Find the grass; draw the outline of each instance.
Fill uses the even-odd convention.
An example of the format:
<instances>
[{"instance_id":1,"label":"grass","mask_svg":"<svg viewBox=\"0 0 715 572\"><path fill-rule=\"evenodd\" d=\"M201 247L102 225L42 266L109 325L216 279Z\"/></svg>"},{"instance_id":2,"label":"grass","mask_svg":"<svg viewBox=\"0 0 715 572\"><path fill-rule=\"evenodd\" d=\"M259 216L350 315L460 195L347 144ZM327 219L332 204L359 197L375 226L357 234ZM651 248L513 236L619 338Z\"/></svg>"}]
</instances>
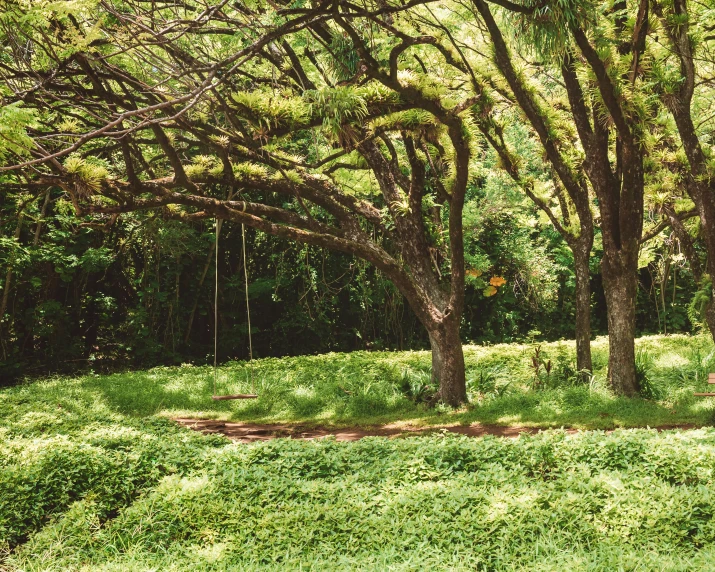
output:
<instances>
[{"instance_id":1,"label":"grass","mask_svg":"<svg viewBox=\"0 0 715 572\"><path fill-rule=\"evenodd\" d=\"M11 570L144 570L353 569L448 570L709 570L715 553L715 497L712 492L715 457L715 431L708 429L689 434L624 429L610 435L587 433L575 436L554 432L513 441L494 438L431 437L396 440L370 438L355 443L275 441L248 447L227 446L195 452L195 467L174 472L146 490L110 519L101 485L74 501L11 555L7 562Z\"/></svg>"},{"instance_id":2,"label":"grass","mask_svg":"<svg viewBox=\"0 0 715 572\"><path fill-rule=\"evenodd\" d=\"M217 393L251 393L251 373L259 396L258 400L212 402L213 371L210 367L181 366L110 375L87 375L74 378L54 378L8 390L14 398L69 400L66 408L98 401L125 415L141 417L153 415L169 417L187 416L258 422L292 422L304 424L341 426L378 424L399 421L420 425L486 423L491 424L604 429L685 424L705 425L713 421L713 401L692 396L694 391L707 391L707 371L715 371L715 349L709 337L673 335L642 338L638 341L639 369L646 378L651 399L616 398L606 387L607 341L604 337L593 342L594 375L589 385L576 381L573 342L560 342L541 345L542 361L552 360L551 376L541 370L540 389L533 390L534 372L530 365L534 347L526 345L465 346L467 375L471 406L458 411L427 407L418 399L429 394L429 352L362 352L256 360L252 366L239 361L219 367ZM18 420L22 424L42 422L33 411L28 419ZM60 421L65 414L60 410L45 415Z\"/></svg>"},{"instance_id":3,"label":"grass","mask_svg":"<svg viewBox=\"0 0 715 572\"><path fill-rule=\"evenodd\" d=\"M194 367L162 368L129 374L46 379L0 391L0 570L282 570L286 569L347 570L711 570L715 550L715 430L707 427L689 432L624 429L567 434L559 429L516 440L435 435L402 439L367 438L356 443L275 441L246 446L180 429L166 417L178 415L342 425L402 421L423 424L486 422L605 428L686 423L705 425L713 418L711 401L692 397L693 389L703 389L713 355L712 342L704 337L670 336L639 339L639 368L653 400L616 398L604 388L605 340L595 342L596 375L588 386L577 384L570 366L571 344L543 344L542 353L554 363L550 377L538 380L543 389L532 390L534 374L528 367L533 348L513 345L466 349L472 406L459 411L429 410L418 402L428 376L429 355L421 352L336 355L262 360L253 366L261 398L251 402L211 402L211 369ZM219 391L228 393L250 389L243 364L230 364L220 369Z\"/></svg>"}]
</instances>

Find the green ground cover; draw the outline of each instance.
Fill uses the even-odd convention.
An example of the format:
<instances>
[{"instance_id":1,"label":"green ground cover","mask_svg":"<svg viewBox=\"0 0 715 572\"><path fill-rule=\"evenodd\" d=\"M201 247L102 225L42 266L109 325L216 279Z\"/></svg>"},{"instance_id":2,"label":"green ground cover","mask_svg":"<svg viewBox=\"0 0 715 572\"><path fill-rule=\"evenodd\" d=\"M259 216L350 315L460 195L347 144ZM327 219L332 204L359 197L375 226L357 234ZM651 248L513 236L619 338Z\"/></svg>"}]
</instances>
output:
<instances>
[{"instance_id":1,"label":"green ground cover","mask_svg":"<svg viewBox=\"0 0 715 572\"><path fill-rule=\"evenodd\" d=\"M219 368L217 393L245 393L251 391L251 369L259 399L247 401L211 401L213 375L211 367L167 367L110 375L87 375L74 378L53 378L9 391L14 398L66 400L69 408L77 399L101 403L125 416L187 416L259 422L293 422L328 425L371 425L401 420L419 424L471 423L475 422L550 427L604 428L639 427L689 423L710 424L715 404L692 395L694 391L707 391L707 371L715 371L715 349L709 336L649 336L638 340L638 365L650 399L627 399L614 397L606 388L607 338L600 338L593 343L594 375L589 384L579 383L574 367L574 346L572 342L541 344L541 360L553 362L549 376L542 365L534 391L535 375L532 365L534 345L465 346L468 390L472 406L459 411L428 407L421 401L430 395L430 352L362 352L256 360L250 368L243 362L229 363ZM32 423L34 413L22 423ZM53 412L52 417L62 418L59 412Z\"/></svg>"},{"instance_id":2,"label":"green ground cover","mask_svg":"<svg viewBox=\"0 0 715 572\"><path fill-rule=\"evenodd\" d=\"M706 389L704 378L713 360L712 343L704 337L671 336L639 339L639 364L652 399L617 399L604 388L604 340L596 342L597 374L588 386L578 385L567 365L573 349L569 344L544 344L542 349L555 365L534 390L530 346L502 346L466 349L473 406L460 411L428 410L418 401L427 379L428 355L423 353L333 355L259 361L253 369L262 398L253 402L212 403L210 369L193 367L163 368L129 374L46 379L0 391L0 569L17 570L371 569L420 570L712 570L715 547L715 429L658 432L642 428L566 434L558 429L513 440L496 438L472 439L448 434L400 439L368 438L356 443L276 441L246 446L180 429L165 417L178 414L255 420L348 424L402 419L425 424L481 421L590 428L678 423L710 424L713 404L691 396L694 389ZM221 369L221 391L247 390L246 369L234 363Z\"/></svg>"}]
</instances>

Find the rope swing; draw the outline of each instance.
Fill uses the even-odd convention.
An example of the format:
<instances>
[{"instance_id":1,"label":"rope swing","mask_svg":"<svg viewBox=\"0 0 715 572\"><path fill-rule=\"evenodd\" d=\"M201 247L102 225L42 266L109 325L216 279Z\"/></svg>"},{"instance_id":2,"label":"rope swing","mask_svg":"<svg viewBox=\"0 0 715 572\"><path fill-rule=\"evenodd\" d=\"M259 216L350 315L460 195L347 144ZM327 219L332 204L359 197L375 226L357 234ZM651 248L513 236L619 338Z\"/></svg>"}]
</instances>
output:
<instances>
[{"instance_id":1,"label":"rope swing","mask_svg":"<svg viewBox=\"0 0 715 572\"><path fill-rule=\"evenodd\" d=\"M214 305L214 351L213 374L213 391L212 400L256 399L258 396L255 392L255 385L252 360L253 359L252 348L252 342L249 299L248 294L248 280L245 231L245 225L241 223L242 237L242 255L244 272L245 292L249 347L249 364L251 376L251 394L217 395L216 391L217 379L217 351L218 329L218 271L219 249L219 237L222 220L216 218L215 229L215 270Z\"/></svg>"}]
</instances>

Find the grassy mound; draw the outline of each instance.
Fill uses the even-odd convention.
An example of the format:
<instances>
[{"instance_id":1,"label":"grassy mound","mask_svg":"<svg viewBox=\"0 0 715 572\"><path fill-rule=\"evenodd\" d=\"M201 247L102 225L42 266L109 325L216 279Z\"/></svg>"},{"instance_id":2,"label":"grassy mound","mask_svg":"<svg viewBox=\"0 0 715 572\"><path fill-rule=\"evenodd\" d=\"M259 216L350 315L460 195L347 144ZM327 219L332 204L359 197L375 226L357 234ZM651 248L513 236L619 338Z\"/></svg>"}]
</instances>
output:
<instances>
[{"instance_id":1,"label":"grassy mound","mask_svg":"<svg viewBox=\"0 0 715 572\"><path fill-rule=\"evenodd\" d=\"M257 362L254 371L262 398L255 402L212 403L210 369L187 367L117 375L44 380L0 391L0 568L12 570L362 569L537 570L710 570L715 548L715 429L658 433L644 428L568 435L557 430L515 440L437 436L392 440L371 437L355 443L276 441L246 446L180 429L164 417L180 414L259 420L298 420L319 423L366 423L398 418L422 423L487 421L602 427L707 421L711 416L710 402L692 397L693 388L702 389L712 356L708 339L675 336L640 339L640 365L654 399L623 399L610 396L603 383L603 341L597 344L598 371L589 386L579 385L567 370L572 346L546 343L541 350L553 361L552 373L533 389L534 373L528 367L532 348L517 346L466 349L473 406L457 412L427 410L419 401L429 361L425 353L329 355ZM247 390L246 368L234 363L221 369L221 391Z\"/></svg>"},{"instance_id":2,"label":"grassy mound","mask_svg":"<svg viewBox=\"0 0 715 572\"><path fill-rule=\"evenodd\" d=\"M155 454L155 476L168 471L164 479L144 478L142 494L121 496L138 484L131 474L135 465L120 469L107 445L93 445L111 458L89 472L86 488L60 491L45 487L44 493L70 502L6 560L12 570L101 570L344 569L415 569L682 570L707 569L715 555L715 501L713 475L715 464L715 430L704 429L686 434L635 430L567 435L557 431L517 440L473 439L452 436L392 440L369 438L355 443L275 441L248 447L228 446L195 451L194 467L180 462L171 468L160 465L189 457L166 449ZM36 463L54 462L54 477L64 477L71 465L83 473L84 446L57 450L48 445ZM178 435L167 433L164 439L179 451L186 446ZM141 458L142 445L127 456ZM122 510L110 509L130 500Z\"/></svg>"}]
</instances>

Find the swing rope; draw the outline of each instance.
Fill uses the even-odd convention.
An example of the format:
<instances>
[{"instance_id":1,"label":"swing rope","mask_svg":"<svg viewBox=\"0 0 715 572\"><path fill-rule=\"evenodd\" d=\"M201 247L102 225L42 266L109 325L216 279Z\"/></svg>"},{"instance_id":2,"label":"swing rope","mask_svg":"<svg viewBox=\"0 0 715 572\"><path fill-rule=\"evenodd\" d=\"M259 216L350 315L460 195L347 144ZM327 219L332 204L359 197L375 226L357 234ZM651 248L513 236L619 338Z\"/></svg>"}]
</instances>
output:
<instances>
[{"instance_id":1,"label":"swing rope","mask_svg":"<svg viewBox=\"0 0 715 572\"><path fill-rule=\"evenodd\" d=\"M249 349L249 364L251 379L251 392L255 394L255 385L253 367L252 337L251 326L250 308L248 290L248 279L246 249L245 226L242 222L241 226L242 232L242 247L244 272L245 290L245 295L247 318Z\"/></svg>"},{"instance_id":2,"label":"swing rope","mask_svg":"<svg viewBox=\"0 0 715 572\"><path fill-rule=\"evenodd\" d=\"M245 225L241 224L242 234L242 254L244 271L245 293L249 347L249 364L251 379L251 394L221 395L216 395L217 375L217 351L218 329L218 272L219 250L219 238L222 219L216 219L215 228L215 273L214 296L214 351L213 374L213 400L249 399L258 397L255 393L255 385L253 367L252 337L251 330L249 297L248 294L248 280L245 231Z\"/></svg>"},{"instance_id":3,"label":"swing rope","mask_svg":"<svg viewBox=\"0 0 715 572\"><path fill-rule=\"evenodd\" d=\"M220 219L215 219L215 243L214 247L215 253L215 273L214 296L214 347L213 376L213 395L216 396L217 368L217 349L218 327L218 285L219 237L222 220Z\"/></svg>"}]
</instances>

